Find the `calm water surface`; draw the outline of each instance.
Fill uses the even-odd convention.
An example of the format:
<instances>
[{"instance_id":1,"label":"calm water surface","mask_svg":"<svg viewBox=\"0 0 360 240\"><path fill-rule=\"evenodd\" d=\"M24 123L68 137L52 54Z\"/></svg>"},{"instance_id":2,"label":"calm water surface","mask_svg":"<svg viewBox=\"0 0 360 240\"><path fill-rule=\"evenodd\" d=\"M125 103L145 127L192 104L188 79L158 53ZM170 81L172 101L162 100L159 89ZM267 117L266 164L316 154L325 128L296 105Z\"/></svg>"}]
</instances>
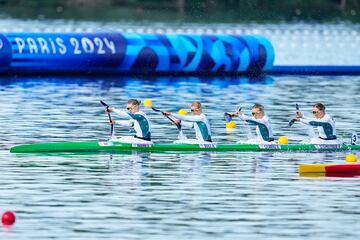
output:
<instances>
[{"instance_id":1,"label":"calm water surface","mask_svg":"<svg viewBox=\"0 0 360 240\"><path fill-rule=\"evenodd\" d=\"M0 82L0 184L0 212L10 209L16 212L17 222L12 228L0 227L0 239L231 239L358 239L360 188L359 178L298 177L298 163L343 163L347 152L329 153L261 153L247 152L243 153L131 154L9 154L9 147L18 144L51 141L84 141L97 139L106 140L109 133L108 119L98 100L123 108L128 98L152 99L154 107L174 111L184 108L189 109L189 104L195 100L203 102L206 113L211 122L214 141L230 143L246 138L248 128L238 121L236 131L229 132L224 128L223 111L235 111L240 105L249 115L251 105L256 102L263 103L272 122L276 138L285 134L293 143L307 138L308 130L299 124L288 129L287 124L294 114L294 107L297 102L303 111L310 114L312 104L320 100L326 104L328 113L336 119L338 136L348 143L352 131L360 133L360 77L296 76L267 76L256 79L242 77L226 78L164 77L150 78L96 77L1 77ZM0 31L67 32L117 31L167 33L171 32L194 33L263 34L271 40L276 52L275 65L317 64L359 65L360 25L343 23L335 24L222 24L212 25L148 23L107 23L59 21L31 21L4 19L0 21ZM144 109L153 123L154 140L158 142L170 142L176 139L177 131L166 119L148 109ZM116 127L117 135L131 134L128 130Z\"/></svg>"},{"instance_id":2,"label":"calm water surface","mask_svg":"<svg viewBox=\"0 0 360 240\"><path fill-rule=\"evenodd\" d=\"M242 105L249 114L251 105L256 102L262 102L272 120L275 136L287 135L291 142L296 142L307 138L307 129L298 124L291 129L287 127L288 120L293 116L295 103L299 103L301 108L310 114L312 103L322 101L328 106L328 111L337 121L338 135L348 142L352 131L360 133L359 94L359 77L342 77L266 76L255 80L243 77L225 78L185 78L61 77L46 78L42 77L2 78L0 84L0 136L1 140L0 163L0 211L10 209L16 212L18 222L11 228L0 227L0 239L224 239L328 239L333 238L358 239L360 187L359 178L300 177L297 172L299 163L328 163L343 162L347 153L253 153L203 153L169 154L148 153L136 154L9 154L8 149L13 145L31 142L106 139L108 135L107 117L98 100L102 100L119 107L125 106L127 98L153 99L153 106L166 110L188 109L193 100L202 101L212 125L213 135L216 142L233 142L246 137L246 126L238 122L235 132L227 132L222 117L224 111L231 111ZM145 109L153 123L154 139L159 142L170 142L177 137L176 128L160 115ZM128 130L117 128L117 135L129 134Z\"/></svg>"}]
</instances>

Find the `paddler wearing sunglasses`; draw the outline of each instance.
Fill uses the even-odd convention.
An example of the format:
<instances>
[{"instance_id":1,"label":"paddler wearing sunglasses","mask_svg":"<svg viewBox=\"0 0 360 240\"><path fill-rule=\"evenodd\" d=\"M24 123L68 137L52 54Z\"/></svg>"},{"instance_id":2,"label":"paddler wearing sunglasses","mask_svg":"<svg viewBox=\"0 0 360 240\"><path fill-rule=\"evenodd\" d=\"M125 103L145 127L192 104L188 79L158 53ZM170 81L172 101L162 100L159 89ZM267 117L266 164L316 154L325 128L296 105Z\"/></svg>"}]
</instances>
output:
<instances>
[{"instance_id":1,"label":"paddler wearing sunglasses","mask_svg":"<svg viewBox=\"0 0 360 240\"><path fill-rule=\"evenodd\" d=\"M125 136L120 138L119 141L123 142L132 143L147 143L151 141L151 125L149 120L146 114L139 110L140 101L135 99L129 99L127 103L127 111L120 110L113 107L109 107L107 111L116 113L122 117L129 119L130 120L116 120L118 121L112 120L111 124L119 124L120 126L134 128L135 132L136 132L135 136Z\"/></svg>"},{"instance_id":2,"label":"paddler wearing sunglasses","mask_svg":"<svg viewBox=\"0 0 360 240\"><path fill-rule=\"evenodd\" d=\"M252 117L248 116L241 112L236 112L232 113L233 116L237 116L242 120L247 122L248 124L257 126L256 127L256 131L257 137L253 139L249 139L246 143L265 143L274 141L273 133L271 123L267 115L265 114L263 105L257 103L253 105L251 112L252 113ZM240 143L244 143L242 142L237 142Z\"/></svg>"},{"instance_id":3,"label":"paddler wearing sunglasses","mask_svg":"<svg viewBox=\"0 0 360 240\"><path fill-rule=\"evenodd\" d=\"M177 119L173 121L176 123L182 124L180 125L187 128L194 128L196 137L196 141L192 141L195 139L188 139L187 143L188 142L195 143L212 142L211 135L211 131L209 122L206 116L202 111L202 106L200 102L193 102L191 105L191 111L192 115L191 116L185 115L181 115L174 113L168 112L164 112L165 117L166 116L172 116Z\"/></svg>"},{"instance_id":4,"label":"paddler wearing sunglasses","mask_svg":"<svg viewBox=\"0 0 360 240\"><path fill-rule=\"evenodd\" d=\"M313 118L309 118L305 116L302 112L298 111L296 112L296 116L295 120L310 126L317 127L318 133L318 139L323 140L322 142L330 143L329 140L336 140L337 139L336 134L335 120L328 114L325 112L325 108L324 104L320 103L317 103L313 105L312 113L314 116ZM315 140L317 139L313 139L309 142L314 143L319 142Z\"/></svg>"}]
</instances>

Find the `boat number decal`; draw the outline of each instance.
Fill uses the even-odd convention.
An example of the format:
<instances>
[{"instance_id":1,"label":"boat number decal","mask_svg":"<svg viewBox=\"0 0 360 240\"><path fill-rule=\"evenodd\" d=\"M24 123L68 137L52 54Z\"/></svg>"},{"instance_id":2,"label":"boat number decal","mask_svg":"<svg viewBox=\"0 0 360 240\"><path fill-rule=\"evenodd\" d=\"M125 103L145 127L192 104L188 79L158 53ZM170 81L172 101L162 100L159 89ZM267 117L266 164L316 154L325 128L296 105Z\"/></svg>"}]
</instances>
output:
<instances>
[{"instance_id":1,"label":"boat number decal","mask_svg":"<svg viewBox=\"0 0 360 240\"><path fill-rule=\"evenodd\" d=\"M339 144L316 144L314 145L316 149L340 149L341 147L341 145Z\"/></svg>"},{"instance_id":2,"label":"boat number decal","mask_svg":"<svg viewBox=\"0 0 360 240\"><path fill-rule=\"evenodd\" d=\"M259 144L259 148L262 149L280 149L280 146L277 144Z\"/></svg>"},{"instance_id":3,"label":"boat number decal","mask_svg":"<svg viewBox=\"0 0 360 240\"><path fill-rule=\"evenodd\" d=\"M210 144L212 143L208 144L199 144L199 147L202 148L216 148L216 144Z\"/></svg>"},{"instance_id":4,"label":"boat number decal","mask_svg":"<svg viewBox=\"0 0 360 240\"><path fill-rule=\"evenodd\" d=\"M143 144L132 144L132 147L142 147L143 148L150 147L153 145L149 144L145 144L147 143Z\"/></svg>"}]
</instances>

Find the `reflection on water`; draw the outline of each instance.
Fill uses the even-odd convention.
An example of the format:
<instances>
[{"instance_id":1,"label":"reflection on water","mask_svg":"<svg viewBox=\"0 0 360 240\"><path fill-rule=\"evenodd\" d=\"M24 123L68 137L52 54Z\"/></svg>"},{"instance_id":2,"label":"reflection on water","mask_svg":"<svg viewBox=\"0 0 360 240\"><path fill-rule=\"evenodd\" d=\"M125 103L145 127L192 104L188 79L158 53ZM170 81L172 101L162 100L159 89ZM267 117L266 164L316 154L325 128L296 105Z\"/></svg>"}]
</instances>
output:
<instances>
[{"instance_id":1,"label":"reflection on water","mask_svg":"<svg viewBox=\"0 0 360 240\"><path fill-rule=\"evenodd\" d=\"M252 79L240 77L197 78L193 77L182 77L132 78L95 76L91 77L62 77L40 78L35 77L3 78L0 85L0 136L1 140L0 165L2 172L0 176L0 209L12 209L18 216L16 224L11 230L0 229L0 239L58 238L71 239L107 238L112 239L171 239L176 237L202 239L237 239L239 235L249 239L262 238L295 239L311 238L321 235L321 239L327 239L346 234L346 238L358 239L358 233L353 231L358 215L358 178L308 178L298 176L298 163L344 163L346 152L312 153L299 152L279 153L234 152L230 153L158 153L40 154L11 154L7 151L12 145L32 142L106 139L108 135L108 120L99 99L122 108L129 98L152 98L154 106L166 110L176 111L181 108L188 108L191 101L198 100L204 103L205 112L210 120L215 141L232 143L246 137L246 127L239 122L232 133L226 132L223 112L236 110L240 105L248 115L253 103L259 102L265 105L266 111L272 120L275 137L286 135L292 143L307 138L307 130L297 123L291 128L287 127L288 122L293 116L295 103L299 103L302 110L310 113L313 102L322 101L327 105L327 110L336 120L338 135L349 142L351 131L359 132L360 114L355 114L360 105L358 77L325 77L281 76ZM177 138L177 129L160 115L144 108L153 124L154 140L160 142L170 142ZM117 128L117 135L128 134L128 129ZM192 131L187 131L188 136L192 136Z\"/></svg>"}]
</instances>

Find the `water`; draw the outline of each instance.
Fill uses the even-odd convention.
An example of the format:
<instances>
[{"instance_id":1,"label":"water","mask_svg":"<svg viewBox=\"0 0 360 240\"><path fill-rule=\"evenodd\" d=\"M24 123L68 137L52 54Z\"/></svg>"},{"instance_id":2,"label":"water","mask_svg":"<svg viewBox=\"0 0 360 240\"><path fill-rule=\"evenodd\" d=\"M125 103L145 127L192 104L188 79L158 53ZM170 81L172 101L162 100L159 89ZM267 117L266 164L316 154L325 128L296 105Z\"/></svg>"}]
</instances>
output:
<instances>
[{"instance_id":1,"label":"water","mask_svg":"<svg viewBox=\"0 0 360 240\"><path fill-rule=\"evenodd\" d=\"M298 123L289 129L286 124L294 116L296 102L303 111L310 114L312 104L320 100L327 106L327 110L336 120L338 136L349 143L352 131L360 133L360 95L359 76L265 76L254 79L243 77L222 78L170 77L145 78L88 76L89 77L1 77L0 82L0 170L0 212L10 209L15 212L18 222L11 228L0 227L0 239L229 239L305 239L358 239L359 215L359 178L302 177L298 175L298 163L343 163L347 152L311 153L300 152L278 153L196 153L174 154L147 153L137 154L11 154L7 151L13 145L33 142L105 140L109 133L108 119L99 101L103 100L112 105L124 107L128 98L153 99L153 107L174 111L184 108L189 109L190 102L198 100L204 103L204 110L211 122L214 142L232 143L246 137L246 127L238 121L236 132L227 132L222 112L236 110L240 105L248 115L253 102L262 103L273 124L275 137L286 135L293 144L307 138L307 130ZM69 31L124 30L171 32L196 32L203 31L265 34L271 39L277 53L276 64L359 64L359 26L344 23L319 25L303 24L258 25L212 25L170 26L163 24L146 24L49 21L21 21L8 19L0 21L1 31ZM168 120L148 109L144 109L153 123L154 141L170 142L177 138L177 130ZM116 127L117 135L129 134L128 130ZM297 36L294 47L285 44ZM333 48L334 44L344 44L343 48ZM192 131L185 131L188 136L193 136Z\"/></svg>"},{"instance_id":2,"label":"water","mask_svg":"<svg viewBox=\"0 0 360 240\"><path fill-rule=\"evenodd\" d=\"M359 77L342 77L268 76L260 79L236 78L155 78L143 79L115 77L75 77L39 78L27 77L2 80L0 90L1 108L0 119L3 126L0 130L1 142L0 165L3 172L0 176L1 210L12 209L19 219L12 229L0 228L1 239L145 239L167 239L171 238L190 239L234 239L240 236L248 239L263 238L285 239L292 238L328 239L341 236L347 240L360 236L353 229L359 226L357 208L359 183L357 178L309 178L299 177L297 171L298 163L324 163L343 162L347 153L208 153L162 154L149 153L137 154L11 154L7 151L12 145L32 142L106 139L108 135L107 117L99 100L122 107L130 97L153 99L154 106L164 109L176 111L181 108L188 108L193 99L205 102L205 112L211 120L214 140L218 142L233 142L245 137L246 132L240 122L235 133L228 133L224 127L223 112L234 110L241 104L249 114L252 102L262 102L272 120L276 137L287 135L293 143L306 138L307 131L298 124L291 129L286 126L289 119L293 116L295 103L299 103L302 110L310 112L312 102L323 101L328 107L328 111L337 121L338 135L348 142L352 131L360 132L359 121ZM160 115L144 108L153 122L154 137L157 141L168 142L174 140L177 135L176 128ZM117 128L117 134L127 134L129 130Z\"/></svg>"}]
</instances>

